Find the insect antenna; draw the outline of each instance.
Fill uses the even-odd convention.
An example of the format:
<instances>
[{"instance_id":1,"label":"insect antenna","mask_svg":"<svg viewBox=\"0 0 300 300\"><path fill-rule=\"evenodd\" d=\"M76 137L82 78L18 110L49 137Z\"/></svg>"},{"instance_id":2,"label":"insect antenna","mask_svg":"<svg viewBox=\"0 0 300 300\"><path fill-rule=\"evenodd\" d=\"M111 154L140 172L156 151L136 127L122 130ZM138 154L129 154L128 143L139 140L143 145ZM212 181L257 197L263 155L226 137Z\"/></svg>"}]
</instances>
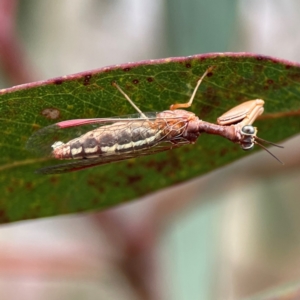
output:
<instances>
[{"instance_id":1,"label":"insect antenna","mask_svg":"<svg viewBox=\"0 0 300 300\"><path fill-rule=\"evenodd\" d=\"M282 146L269 141L267 141L263 139L259 138L256 135L255 140L255 144L259 145L262 148L266 151L274 158L280 163L283 165L284 165L284 163L270 151L261 143L259 142L264 142L271 145L275 146L279 148L285 148Z\"/></svg>"},{"instance_id":2,"label":"insect antenna","mask_svg":"<svg viewBox=\"0 0 300 300\"><path fill-rule=\"evenodd\" d=\"M274 146L280 148L285 148L281 145L279 145L269 141L263 139L256 136L255 139L261 141L259 142L263 142Z\"/></svg>"}]
</instances>

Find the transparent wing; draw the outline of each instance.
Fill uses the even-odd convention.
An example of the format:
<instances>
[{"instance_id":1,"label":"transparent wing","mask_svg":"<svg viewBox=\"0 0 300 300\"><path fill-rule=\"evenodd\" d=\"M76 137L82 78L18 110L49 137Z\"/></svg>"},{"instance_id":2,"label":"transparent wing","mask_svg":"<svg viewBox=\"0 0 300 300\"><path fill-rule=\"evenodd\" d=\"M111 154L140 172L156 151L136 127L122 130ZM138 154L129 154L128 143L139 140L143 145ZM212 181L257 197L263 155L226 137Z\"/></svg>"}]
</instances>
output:
<instances>
[{"instance_id":1,"label":"transparent wing","mask_svg":"<svg viewBox=\"0 0 300 300\"><path fill-rule=\"evenodd\" d=\"M144 122L146 118L141 118L139 114L130 115L119 117L106 118L84 119L79 119L63 121L43 128L35 132L28 140L26 144L26 149L38 155L43 156L51 156L52 148L51 146L58 141L65 143L90 131L100 127L113 124L117 122L127 122L129 123L135 121L135 122L139 121ZM156 113L146 113L148 120L154 120L156 117Z\"/></svg>"},{"instance_id":2,"label":"transparent wing","mask_svg":"<svg viewBox=\"0 0 300 300\"><path fill-rule=\"evenodd\" d=\"M69 161L65 163L54 165L43 168L37 170L36 173L41 174L58 174L71 172L85 169L101 165L124 160L141 156L145 156L169 150L173 148L177 148L184 144L184 143L173 144L169 142L165 142L157 145L151 148L143 150L125 154L119 155L118 154L106 156L96 157L98 158L75 160Z\"/></svg>"}]
</instances>

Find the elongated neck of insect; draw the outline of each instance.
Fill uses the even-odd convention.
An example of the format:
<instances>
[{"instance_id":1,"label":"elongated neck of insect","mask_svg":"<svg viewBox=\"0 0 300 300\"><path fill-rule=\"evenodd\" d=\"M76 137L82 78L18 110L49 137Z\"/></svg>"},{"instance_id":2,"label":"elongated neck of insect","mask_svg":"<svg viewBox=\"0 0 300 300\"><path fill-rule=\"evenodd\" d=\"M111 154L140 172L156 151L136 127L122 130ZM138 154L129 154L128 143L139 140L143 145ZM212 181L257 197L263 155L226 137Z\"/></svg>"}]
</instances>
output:
<instances>
[{"instance_id":1,"label":"elongated neck of insect","mask_svg":"<svg viewBox=\"0 0 300 300\"><path fill-rule=\"evenodd\" d=\"M210 134L218 135L228 139L229 140L235 143L240 141L241 137L240 131L238 129L235 125L226 126L220 125L215 124L203 121L200 121L199 126L199 132L202 133L204 132Z\"/></svg>"}]
</instances>

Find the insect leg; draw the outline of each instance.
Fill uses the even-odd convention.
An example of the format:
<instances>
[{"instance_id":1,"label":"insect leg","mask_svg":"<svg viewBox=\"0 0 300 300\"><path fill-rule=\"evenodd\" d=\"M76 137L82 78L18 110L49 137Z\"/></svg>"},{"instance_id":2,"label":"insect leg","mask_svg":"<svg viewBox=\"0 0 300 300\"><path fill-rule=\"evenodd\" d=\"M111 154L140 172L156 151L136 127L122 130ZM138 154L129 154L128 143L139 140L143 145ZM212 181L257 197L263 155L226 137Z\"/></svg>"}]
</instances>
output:
<instances>
[{"instance_id":1,"label":"insect leg","mask_svg":"<svg viewBox=\"0 0 300 300\"><path fill-rule=\"evenodd\" d=\"M264 101L260 99L255 99L257 100L253 100L247 101L239 105L234 107L222 115L217 119L217 123L220 125L230 125L235 124L241 128L245 126L246 125L252 125L252 124L257 118L259 116L263 113L264 109Z\"/></svg>"},{"instance_id":2,"label":"insect leg","mask_svg":"<svg viewBox=\"0 0 300 300\"><path fill-rule=\"evenodd\" d=\"M209 67L198 81L190 99L187 103L182 103L174 104L170 106L170 110L174 110L180 108L187 108L191 106L197 91L201 83L205 77L214 67L212 66L213 67Z\"/></svg>"},{"instance_id":3,"label":"insect leg","mask_svg":"<svg viewBox=\"0 0 300 300\"><path fill-rule=\"evenodd\" d=\"M116 82L113 82L112 85L116 87L120 92L127 100L136 110L140 114L142 118L148 119L144 113L139 109L129 97L120 87Z\"/></svg>"}]
</instances>

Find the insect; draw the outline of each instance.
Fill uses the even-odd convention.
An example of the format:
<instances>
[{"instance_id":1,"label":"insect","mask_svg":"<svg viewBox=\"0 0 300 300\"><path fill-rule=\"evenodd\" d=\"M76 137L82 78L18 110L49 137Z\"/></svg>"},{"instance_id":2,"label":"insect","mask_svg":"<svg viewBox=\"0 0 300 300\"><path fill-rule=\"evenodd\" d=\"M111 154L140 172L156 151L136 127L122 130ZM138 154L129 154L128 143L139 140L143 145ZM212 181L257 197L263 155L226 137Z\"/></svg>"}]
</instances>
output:
<instances>
[{"instance_id":1,"label":"insect","mask_svg":"<svg viewBox=\"0 0 300 300\"><path fill-rule=\"evenodd\" d=\"M34 133L27 142L27 149L60 160L70 160L66 163L45 167L35 172L45 174L63 173L80 170L104 164L156 153L179 147L185 144L193 144L202 133L218 135L240 145L242 149L247 150L252 149L256 143L267 151L280 162L281 161L262 145L262 141L278 147L282 147L257 137L257 129L251 125L263 112L264 101L260 99L247 101L231 109L218 118L216 124L200 120L194 113L181 109L190 107L201 83L205 77L213 68L209 67L198 81L188 102L171 105L170 110L154 113L144 113L138 108L124 91L114 82L113 84L139 114L113 118L78 119L63 121L43 128Z\"/></svg>"}]
</instances>

